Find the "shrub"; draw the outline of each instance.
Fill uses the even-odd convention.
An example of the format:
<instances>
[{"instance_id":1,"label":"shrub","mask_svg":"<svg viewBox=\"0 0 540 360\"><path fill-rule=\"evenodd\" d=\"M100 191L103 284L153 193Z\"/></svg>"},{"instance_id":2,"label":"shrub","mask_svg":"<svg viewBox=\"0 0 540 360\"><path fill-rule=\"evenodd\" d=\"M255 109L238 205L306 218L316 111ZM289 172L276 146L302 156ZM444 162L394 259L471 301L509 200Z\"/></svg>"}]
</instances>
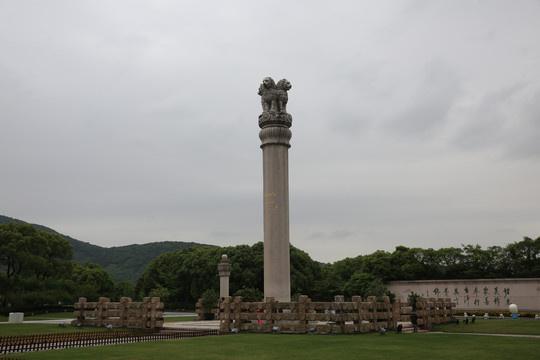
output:
<instances>
[{"instance_id":1,"label":"shrub","mask_svg":"<svg viewBox=\"0 0 540 360\"><path fill-rule=\"evenodd\" d=\"M244 302L259 302L263 301L264 297L264 293L260 290L256 288L250 287L249 288L244 286L239 290L234 293L234 296L242 296Z\"/></svg>"},{"instance_id":2,"label":"shrub","mask_svg":"<svg viewBox=\"0 0 540 360\"><path fill-rule=\"evenodd\" d=\"M203 293L201 297L202 303L202 308L206 314L212 312L212 309L217 307L219 296L219 295L216 291L212 289L208 289Z\"/></svg>"}]
</instances>

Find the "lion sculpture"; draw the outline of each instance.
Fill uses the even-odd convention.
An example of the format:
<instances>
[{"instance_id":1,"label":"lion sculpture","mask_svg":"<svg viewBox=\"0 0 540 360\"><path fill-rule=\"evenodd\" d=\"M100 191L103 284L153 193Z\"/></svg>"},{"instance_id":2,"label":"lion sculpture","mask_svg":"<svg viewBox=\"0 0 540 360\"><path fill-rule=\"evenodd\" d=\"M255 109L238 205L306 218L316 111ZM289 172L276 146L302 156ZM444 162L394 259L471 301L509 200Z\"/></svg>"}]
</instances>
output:
<instances>
[{"instance_id":1,"label":"lion sculpture","mask_svg":"<svg viewBox=\"0 0 540 360\"><path fill-rule=\"evenodd\" d=\"M263 112L269 112L275 108L275 104L276 100L275 91L276 86L274 80L270 77L265 77L261 85L260 85L258 93L261 97L261 101Z\"/></svg>"},{"instance_id":2,"label":"lion sculpture","mask_svg":"<svg viewBox=\"0 0 540 360\"><path fill-rule=\"evenodd\" d=\"M263 81L259 88L258 94L261 96L261 102L264 114L266 112L273 113L277 112L282 113L286 113L286 105L288 101L288 96L287 91L292 87L289 81L285 79L280 80L277 85L275 83L273 79L269 77L265 77Z\"/></svg>"},{"instance_id":3,"label":"lion sculpture","mask_svg":"<svg viewBox=\"0 0 540 360\"><path fill-rule=\"evenodd\" d=\"M290 83L287 79L282 79L277 83L276 88L276 100L278 109L280 113L286 113L286 107L288 100L288 95L287 91L291 89L292 85Z\"/></svg>"}]
</instances>

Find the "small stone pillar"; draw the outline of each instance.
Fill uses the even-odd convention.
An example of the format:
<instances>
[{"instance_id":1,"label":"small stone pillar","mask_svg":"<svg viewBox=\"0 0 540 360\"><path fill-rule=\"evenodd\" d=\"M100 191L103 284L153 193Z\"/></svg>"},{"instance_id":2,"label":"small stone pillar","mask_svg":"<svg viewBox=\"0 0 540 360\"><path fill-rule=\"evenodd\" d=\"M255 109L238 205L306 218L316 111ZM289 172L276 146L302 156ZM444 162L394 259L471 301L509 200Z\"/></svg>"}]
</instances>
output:
<instances>
[{"instance_id":1,"label":"small stone pillar","mask_svg":"<svg viewBox=\"0 0 540 360\"><path fill-rule=\"evenodd\" d=\"M220 279L220 297L229 297L229 281L231 269L231 265L228 259L226 254L223 254L220 262L218 265L218 271Z\"/></svg>"}]
</instances>

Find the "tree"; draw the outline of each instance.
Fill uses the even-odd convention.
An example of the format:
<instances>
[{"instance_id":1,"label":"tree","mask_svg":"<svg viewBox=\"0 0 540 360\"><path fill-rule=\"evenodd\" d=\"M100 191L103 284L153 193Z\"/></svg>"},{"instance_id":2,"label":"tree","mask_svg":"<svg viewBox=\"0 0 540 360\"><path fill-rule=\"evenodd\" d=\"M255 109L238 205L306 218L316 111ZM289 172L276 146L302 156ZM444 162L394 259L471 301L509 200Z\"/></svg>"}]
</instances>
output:
<instances>
[{"instance_id":1,"label":"tree","mask_svg":"<svg viewBox=\"0 0 540 360\"><path fill-rule=\"evenodd\" d=\"M90 301L97 301L101 297L114 297L115 285L113 279L103 268L96 264L90 263L85 263L83 264L74 262L73 265L72 280L76 287L76 297L85 297Z\"/></svg>"},{"instance_id":2,"label":"tree","mask_svg":"<svg viewBox=\"0 0 540 360\"><path fill-rule=\"evenodd\" d=\"M290 260L291 272L290 276L291 282L291 293L294 294L307 295L309 296L313 294L315 282L321 278L321 268L319 264L311 259L311 257L305 252L291 245L290 250Z\"/></svg>"},{"instance_id":3,"label":"tree","mask_svg":"<svg viewBox=\"0 0 540 360\"><path fill-rule=\"evenodd\" d=\"M248 287L244 287L241 289L236 291L233 295L234 296L242 296L244 302L259 302L264 300L264 293L260 290L256 288Z\"/></svg>"},{"instance_id":4,"label":"tree","mask_svg":"<svg viewBox=\"0 0 540 360\"><path fill-rule=\"evenodd\" d=\"M369 273L376 277L381 279L385 281L392 279L391 254L387 252L379 250L369 255L363 256L363 272Z\"/></svg>"},{"instance_id":5,"label":"tree","mask_svg":"<svg viewBox=\"0 0 540 360\"><path fill-rule=\"evenodd\" d=\"M205 314L213 312L212 311L212 309L217 307L219 302L219 293L216 291L212 289L207 289L207 290L203 292L200 296L201 300L201 305L203 310Z\"/></svg>"},{"instance_id":6,"label":"tree","mask_svg":"<svg viewBox=\"0 0 540 360\"><path fill-rule=\"evenodd\" d=\"M245 287L250 288L257 289L262 292L264 288L264 246L262 242L258 242L252 246L244 245L240 245L233 247L221 248L221 254L227 254L231 264L230 289L230 293L233 294Z\"/></svg>"},{"instance_id":7,"label":"tree","mask_svg":"<svg viewBox=\"0 0 540 360\"><path fill-rule=\"evenodd\" d=\"M335 270L331 264L325 264L322 268L322 274L320 279L314 282L314 288L312 294L309 295L313 300L318 301L332 301L335 295L342 294L345 282L334 270Z\"/></svg>"},{"instance_id":8,"label":"tree","mask_svg":"<svg viewBox=\"0 0 540 360\"><path fill-rule=\"evenodd\" d=\"M356 271L345 284L343 288L343 294L346 296L351 297L356 295L363 296L370 285L375 279L372 274Z\"/></svg>"},{"instance_id":9,"label":"tree","mask_svg":"<svg viewBox=\"0 0 540 360\"><path fill-rule=\"evenodd\" d=\"M162 302L166 302L170 296L170 291L166 288L163 287L159 285L158 284L157 288L152 289L149 293L149 296L152 297L159 297Z\"/></svg>"},{"instance_id":10,"label":"tree","mask_svg":"<svg viewBox=\"0 0 540 360\"><path fill-rule=\"evenodd\" d=\"M128 280L126 280L116 283L115 288L115 297L118 301L121 297L126 297L135 298L135 284Z\"/></svg>"},{"instance_id":11,"label":"tree","mask_svg":"<svg viewBox=\"0 0 540 360\"><path fill-rule=\"evenodd\" d=\"M426 272L425 267L421 260L424 258L422 250L417 248L411 249L404 246L397 246L394 252L390 256L391 275L389 280L405 280L420 279L424 278Z\"/></svg>"},{"instance_id":12,"label":"tree","mask_svg":"<svg viewBox=\"0 0 540 360\"><path fill-rule=\"evenodd\" d=\"M4 265L6 269L6 275L9 279L15 275L36 276L34 277L44 279L51 276L64 273L72 257L72 248L68 241L57 234L53 234L37 229L30 224L22 223L0 224L0 264Z\"/></svg>"},{"instance_id":13,"label":"tree","mask_svg":"<svg viewBox=\"0 0 540 360\"><path fill-rule=\"evenodd\" d=\"M342 280L343 281L347 281L354 272L359 271L363 271L364 267L364 256L359 256L354 258L346 258L342 260L336 262L332 264L325 264L323 267L323 274L326 275L332 273L332 275Z\"/></svg>"},{"instance_id":14,"label":"tree","mask_svg":"<svg viewBox=\"0 0 540 360\"><path fill-rule=\"evenodd\" d=\"M462 274L463 278L483 278L488 277L489 258L487 253L478 244L474 246L472 245L462 245L465 257L464 258L465 268Z\"/></svg>"},{"instance_id":15,"label":"tree","mask_svg":"<svg viewBox=\"0 0 540 360\"><path fill-rule=\"evenodd\" d=\"M465 263L464 256L461 248L442 248L437 250L437 261L439 265L441 279L456 279L460 278L465 269ZM431 280L431 277L427 278Z\"/></svg>"},{"instance_id":16,"label":"tree","mask_svg":"<svg viewBox=\"0 0 540 360\"><path fill-rule=\"evenodd\" d=\"M536 277L540 276L540 236L534 240L528 237L524 237L522 241L511 244L506 247L506 253L508 254L511 272L513 277Z\"/></svg>"},{"instance_id":17,"label":"tree","mask_svg":"<svg viewBox=\"0 0 540 360\"><path fill-rule=\"evenodd\" d=\"M377 301L382 301L382 297L385 296L389 296L393 303L393 298L396 298L395 297L388 289L380 278L377 278L372 281L369 284L365 290L362 297L366 298L369 296L375 296L377 299Z\"/></svg>"},{"instance_id":18,"label":"tree","mask_svg":"<svg viewBox=\"0 0 540 360\"><path fill-rule=\"evenodd\" d=\"M244 245L223 248L215 247L201 247L189 248L163 254L152 261L137 282L136 292L142 296L146 295L153 289L162 286L170 291L168 307L188 308L192 307L203 292L209 289L219 292L219 280L217 269L222 254L227 254L232 266L229 285L231 295L244 288L258 289L262 294L264 277L264 244L260 242L252 246ZM316 281L320 279L320 265L311 259L308 254L291 246L291 294L300 293L310 296L315 286Z\"/></svg>"},{"instance_id":19,"label":"tree","mask_svg":"<svg viewBox=\"0 0 540 360\"><path fill-rule=\"evenodd\" d=\"M2 305L6 306L9 302L13 308L21 309L64 301L69 298L69 284L66 280L70 273L71 267L72 248L68 241L64 239L59 235L45 232L25 223L8 223L0 225L0 270L1 279L0 296Z\"/></svg>"},{"instance_id":20,"label":"tree","mask_svg":"<svg viewBox=\"0 0 540 360\"><path fill-rule=\"evenodd\" d=\"M205 290L210 289L217 291L219 288L219 281L217 271L217 265L221 257L221 248L215 247L192 247L163 254L159 256L150 262L145 271L138 280L136 286L136 293L141 297L146 296L154 289L161 287L169 290L170 294L167 306L173 308L193 308L196 301Z\"/></svg>"}]
</instances>

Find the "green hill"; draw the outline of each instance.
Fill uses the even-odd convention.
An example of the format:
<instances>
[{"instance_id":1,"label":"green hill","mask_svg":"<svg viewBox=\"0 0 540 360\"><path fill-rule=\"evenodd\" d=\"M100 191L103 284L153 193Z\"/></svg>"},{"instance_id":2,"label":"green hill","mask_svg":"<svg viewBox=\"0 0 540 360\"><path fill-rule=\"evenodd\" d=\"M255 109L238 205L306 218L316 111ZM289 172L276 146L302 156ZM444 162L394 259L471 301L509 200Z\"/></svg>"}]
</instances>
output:
<instances>
[{"instance_id":1,"label":"green hill","mask_svg":"<svg viewBox=\"0 0 540 360\"><path fill-rule=\"evenodd\" d=\"M73 260L79 262L89 262L97 264L104 268L113 277L115 281L129 280L135 282L144 271L149 262L161 254L194 246L205 246L207 245L190 242L174 242L170 241L141 244L137 244L107 248L84 242L62 234L45 226L36 224L30 224L39 229L48 232L58 234L65 238L73 247ZM0 224L4 224L14 222L24 222L24 221L0 215Z\"/></svg>"}]
</instances>

